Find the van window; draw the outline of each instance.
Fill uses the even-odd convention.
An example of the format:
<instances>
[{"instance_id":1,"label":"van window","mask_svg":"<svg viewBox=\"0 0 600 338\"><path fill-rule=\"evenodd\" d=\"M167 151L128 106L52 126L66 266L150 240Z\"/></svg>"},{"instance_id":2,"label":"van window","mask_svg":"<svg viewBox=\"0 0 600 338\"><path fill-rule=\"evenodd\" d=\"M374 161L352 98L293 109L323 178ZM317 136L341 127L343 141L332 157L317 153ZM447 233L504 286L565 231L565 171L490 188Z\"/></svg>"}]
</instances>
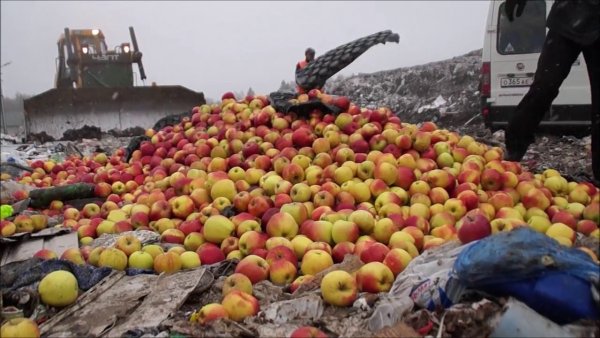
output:
<instances>
[{"instance_id":1,"label":"van window","mask_svg":"<svg viewBox=\"0 0 600 338\"><path fill-rule=\"evenodd\" d=\"M509 21L505 13L505 2L500 5L499 9L497 37L497 52L503 55L537 53L541 52L542 47L544 43L546 32L545 24L546 22L546 5L545 1L536 0L538 1L528 1L523 13L519 18L515 16L513 22Z\"/></svg>"}]
</instances>

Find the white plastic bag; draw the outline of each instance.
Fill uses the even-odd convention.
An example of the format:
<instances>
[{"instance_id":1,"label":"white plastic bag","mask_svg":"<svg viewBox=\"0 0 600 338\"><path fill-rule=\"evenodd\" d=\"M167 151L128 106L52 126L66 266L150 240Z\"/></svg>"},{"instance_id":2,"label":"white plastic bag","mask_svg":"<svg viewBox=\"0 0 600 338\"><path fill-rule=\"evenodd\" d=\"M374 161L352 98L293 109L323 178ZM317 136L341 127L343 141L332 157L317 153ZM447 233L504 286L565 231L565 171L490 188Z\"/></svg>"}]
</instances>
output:
<instances>
[{"instance_id":1,"label":"white plastic bag","mask_svg":"<svg viewBox=\"0 0 600 338\"><path fill-rule=\"evenodd\" d=\"M397 323L405 312L412 310L415 304L425 308L430 304L441 305L442 296L439 292L445 290L454 263L459 253L471 244L463 245L458 241L452 241L426 251L411 261L405 270L398 275L389 293L381 297L369 321L369 330L375 332L387 326L391 326Z\"/></svg>"}]
</instances>

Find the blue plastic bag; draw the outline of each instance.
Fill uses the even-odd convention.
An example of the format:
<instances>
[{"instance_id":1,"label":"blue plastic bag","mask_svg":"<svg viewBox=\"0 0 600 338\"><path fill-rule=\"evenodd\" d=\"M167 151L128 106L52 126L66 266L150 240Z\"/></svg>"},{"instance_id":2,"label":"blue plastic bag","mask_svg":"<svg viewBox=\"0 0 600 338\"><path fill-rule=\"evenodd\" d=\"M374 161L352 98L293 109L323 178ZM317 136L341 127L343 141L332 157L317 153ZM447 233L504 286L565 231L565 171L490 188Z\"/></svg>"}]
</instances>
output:
<instances>
[{"instance_id":1,"label":"blue plastic bag","mask_svg":"<svg viewBox=\"0 0 600 338\"><path fill-rule=\"evenodd\" d=\"M537 276L543 272L552 271L561 271L597 285L600 280L600 268L587 254L580 250L563 246L553 239L539 232L523 227L512 231L491 236L483 239L462 251L454 264L453 275L468 287L474 287L505 282L517 281Z\"/></svg>"},{"instance_id":2,"label":"blue plastic bag","mask_svg":"<svg viewBox=\"0 0 600 338\"><path fill-rule=\"evenodd\" d=\"M599 319L600 309L593 298L592 287L597 287L600 276L600 267L583 251L562 246L552 238L527 228L520 228L509 232L503 233L480 240L464 250L460 253L453 267L453 277L468 288L480 290L498 296L513 296L526 304L538 313L559 324L566 324L579 319Z\"/></svg>"}]
</instances>

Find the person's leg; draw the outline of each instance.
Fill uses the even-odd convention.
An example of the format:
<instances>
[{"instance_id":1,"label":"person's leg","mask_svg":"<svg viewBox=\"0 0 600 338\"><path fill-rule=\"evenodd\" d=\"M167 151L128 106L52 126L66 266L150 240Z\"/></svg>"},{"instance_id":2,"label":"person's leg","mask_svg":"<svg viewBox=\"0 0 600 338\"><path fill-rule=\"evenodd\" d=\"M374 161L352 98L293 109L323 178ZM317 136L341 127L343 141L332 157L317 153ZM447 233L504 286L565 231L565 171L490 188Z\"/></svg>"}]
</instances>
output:
<instances>
[{"instance_id":1,"label":"person's leg","mask_svg":"<svg viewBox=\"0 0 600 338\"><path fill-rule=\"evenodd\" d=\"M506 160L520 161L529 146L534 140L534 132L559 92L560 86L569 73L572 65L581 51L581 46L550 30L547 36L538 61L537 68L532 85L517 107L506 128L505 140L507 151Z\"/></svg>"},{"instance_id":2,"label":"person's leg","mask_svg":"<svg viewBox=\"0 0 600 338\"><path fill-rule=\"evenodd\" d=\"M600 182L600 38L594 44L584 47L583 52L588 71L590 82L592 101L591 121L592 147L592 166L593 174L596 180Z\"/></svg>"}]
</instances>

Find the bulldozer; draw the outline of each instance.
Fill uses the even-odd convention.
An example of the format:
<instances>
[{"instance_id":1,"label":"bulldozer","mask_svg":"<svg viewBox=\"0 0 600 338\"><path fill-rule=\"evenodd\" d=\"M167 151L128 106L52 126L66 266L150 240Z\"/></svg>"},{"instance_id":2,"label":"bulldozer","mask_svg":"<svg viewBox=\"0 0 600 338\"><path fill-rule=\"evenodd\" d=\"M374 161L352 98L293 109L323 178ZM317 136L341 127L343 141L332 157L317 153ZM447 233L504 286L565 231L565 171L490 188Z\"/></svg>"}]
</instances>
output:
<instances>
[{"instance_id":1,"label":"bulldozer","mask_svg":"<svg viewBox=\"0 0 600 338\"><path fill-rule=\"evenodd\" d=\"M204 94L178 85L161 86L153 84L149 86L145 85L146 76L134 29L129 27L131 42L122 43L109 50L103 32L98 29L73 29L65 28L58 41L58 55L56 62L55 88L49 90L24 101L25 128L27 139L32 140L42 135L47 139L64 139L65 132L81 129L85 126L99 128L103 132L132 130L152 127L156 121L167 116L175 116L190 112L193 107L205 103ZM137 74L144 85L137 86ZM137 64L138 74L134 73L134 64Z\"/></svg>"}]
</instances>

